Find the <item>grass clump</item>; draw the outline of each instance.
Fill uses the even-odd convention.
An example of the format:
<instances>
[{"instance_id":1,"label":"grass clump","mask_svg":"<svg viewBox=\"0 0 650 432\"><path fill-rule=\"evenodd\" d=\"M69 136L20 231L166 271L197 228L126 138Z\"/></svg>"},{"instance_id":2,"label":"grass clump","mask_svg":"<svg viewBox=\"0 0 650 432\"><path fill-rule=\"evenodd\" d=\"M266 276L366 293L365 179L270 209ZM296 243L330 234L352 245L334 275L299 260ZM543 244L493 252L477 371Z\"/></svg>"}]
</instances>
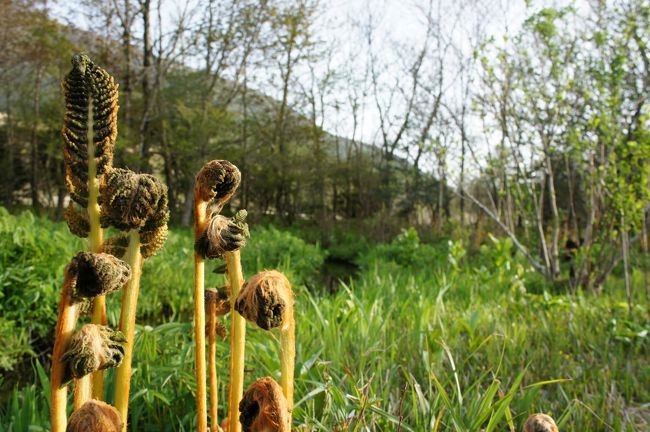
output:
<instances>
[{"instance_id":1,"label":"grass clump","mask_svg":"<svg viewBox=\"0 0 650 432\"><path fill-rule=\"evenodd\" d=\"M650 329L643 293L638 291L632 315L628 313L622 280L610 279L602 294L557 294L554 288L534 278L518 255L490 246L474 255L457 253L447 243L433 246L440 250L419 269L402 267L384 257L365 255L365 264L355 279L331 294L295 282L296 358L293 424L299 430L346 430L366 427L372 430L433 430L444 431L469 430L477 412L489 413L483 427L503 409L496 430L522 430L529 414L543 412L553 417L561 431L641 431L648 424ZM146 262L142 281L148 288L142 292L137 311L147 317L136 324L131 401L129 419L132 430L153 431L188 431L196 429L194 354L191 283L186 276L192 269L191 231L176 228L170 232L169 246ZM24 296L39 295L50 305L41 311L49 320L43 328L52 329L57 280L67 260L44 243L29 240L32 225L36 234L68 240L67 227L28 215L11 216L0 212L0 226L11 226L26 251L17 262L3 261L2 273L12 274L14 279L4 279L5 293L31 283ZM23 372L21 380L7 372L0 400L0 432L45 428L48 424L47 376L42 365L47 362L45 355L38 356L37 341L30 338L31 353L21 358L14 368ZM280 344L269 342L268 332L249 331L246 340L247 367L255 377L278 377ZM12 300L16 316L29 313L32 305ZM118 319L110 302L119 300L113 296L108 303L108 323L114 327ZM105 380L108 395L114 390L114 373L110 369ZM226 410L227 391L223 386L219 389L220 410ZM242 251L245 266L247 250L258 241L254 227L248 245ZM216 358L228 358L227 346L217 343ZM24 263L34 267L34 272L23 272L13 267ZM25 322L24 329L40 328L41 322ZM293 260L291 255L278 252L278 261ZM62 241L61 245L73 255L77 248ZM642 284L642 275L635 272L634 283ZM456 269L448 259L455 254L458 265ZM0 306L7 310L6 297L0 299ZM252 274L263 268L246 267Z\"/></svg>"},{"instance_id":2,"label":"grass clump","mask_svg":"<svg viewBox=\"0 0 650 432\"><path fill-rule=\"evenodd\" d=\"M297 284L313 283L317 278L326 256L325 251L317 244L310 244L296 235L286 231L282 231L272 226L261 226L252 228L251 239L241 253L243 266L247 269L258 271L271 268L275 268L287 274L289 278Z\"/></svg>"}]
</instances>

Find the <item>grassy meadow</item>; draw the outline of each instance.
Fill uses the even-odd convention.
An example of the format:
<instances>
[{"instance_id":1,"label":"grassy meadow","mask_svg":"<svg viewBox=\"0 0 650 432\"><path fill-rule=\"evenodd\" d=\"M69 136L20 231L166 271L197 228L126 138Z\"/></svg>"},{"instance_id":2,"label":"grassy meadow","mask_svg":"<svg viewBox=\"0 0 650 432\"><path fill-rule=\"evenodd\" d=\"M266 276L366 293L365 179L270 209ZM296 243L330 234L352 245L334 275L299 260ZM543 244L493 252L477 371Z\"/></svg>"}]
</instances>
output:
<instances>
[{"instance_id":1,"label":"grassy meadow","mask_svg":"<svg viewBox=\"0 0 650 432\"><path fill-rule=\"evenodd\" d=\"M650 429L650 326L645 275L639 270L634 271L635 309L629 314L622 282L615 272L601 294L583 293L568 295L564 287L550 287L532 271L507 241L493 238L478 251L467 251L460 242L422 243L414 230L405 231L389 243L374 246L352 237L337 243L337 251L301 240L299 233L255 226L242 254L245 276L269 267L284 270L295 285L297 341L295 429L307 431L521 431L528 415L536 411L553 415L562 431L641 431ZM70 235L65 223L54 223L25 212L14 217L0 208L0 432L46 431L49 427L48 398L49 358L63 268L84 242ZM131 431L190 431L195 429L195 387L192 321L192 235L189 229L173 229L163 250L145 264L138 307L138 318L130 410ZM260 329L247 326L246 381L279 371L278 344L270 345ZM359 269L335 289L327 288L320 268L333 253L350 255ZM120 293L109 298L109 325L117 325ZM219 344L220 377L229 375L226 343ZM207 286L223 285L223 275L207 272ZM222 382L220 401L227 401L227 382ZM112 372L108 373L107 395L112 398Z\"/></svg>"}]
</instances>

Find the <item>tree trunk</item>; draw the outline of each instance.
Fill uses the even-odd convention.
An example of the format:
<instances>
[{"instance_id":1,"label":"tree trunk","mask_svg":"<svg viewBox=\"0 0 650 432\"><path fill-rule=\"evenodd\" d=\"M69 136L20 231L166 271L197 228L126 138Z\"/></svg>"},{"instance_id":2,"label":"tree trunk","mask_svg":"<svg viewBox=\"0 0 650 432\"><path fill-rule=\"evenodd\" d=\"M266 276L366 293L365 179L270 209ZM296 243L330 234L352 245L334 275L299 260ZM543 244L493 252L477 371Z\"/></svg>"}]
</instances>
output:
<instances>
[{"instance_id":1,"label":"tree trunk","mask_svg":"<svg viewBox=\"0 0 650 432\"><path fill-rule=\"evenodd\" d=\"M181 222L183 226L189 226L191 222L192 218L192 214L194 197L194 185L191 181L188 183L188 187L185 194L184 210L182 215Z\"/></svg>"},{"instance_id":2,"label":"tree trunk","mask_svg":"<svg viewBox=\"0 0 650 432\"><path fill-rule=\"evenodd\" d=\"M140 170L144 172L149 172L150 132L150 115L152 98L151 91L151 72L152 58L150 12L150 0L143 0L141 3L141 10L143 22L143 75L142 82L143 104L143 112L139 129L140 135L140 154L141 158L140 165Z\"/></svg>"},{"instance_id":3,"label":"tree trunk","mask_svg":"<svg viewBox=\"0 0 650 432\"><path fill-rule=\"evenodd\" d=\"M643 211L643 225L641 228L641 249L646 257L648 254L648 217L649 215L648 211ZM643 275L643 279L645 283L645 292L646 300L650 300L650 281L648 281L648 268L644 266ZM650 185L647 186L650 187Z\"/></svg>"},{"instance_id":4,"label":"tree trunk","mask_svg":"<svg viewBox=\"0 0 650 432\"><path fill-rule=\"evenodd\" d=\"M124 8L122 45L124 56L124 66L125 68L121 87L121 91L123 98L123 114L122 118L125 120L125 124L130 127L132 123L131 112L131 94L132 90L131 83L131 31L130 0L124 0Z\"/></svg>"},{"instance_id":5,"label":"tree trunk","mask_svg":"<svg viewBox=\"0 0 650 432\"><path fill-rule=\"evenodd\" d=\"M444 176L442 168L439 169L438 184L438 191L437 206L436 227L439 234L442 229L442 215L444 204L443 205L444 197L444 189L443 176Z\"/></svg>"},{"instance_id":6,"label":"tree trunk","mask_svg":"<svg viewBox=\"0 0 650 432\"><path fill-rule=\"evenodd\" d=\"M544 260L545 271L544 274L548 280L552 280L552 265L545 234L544 223L544 204L545 186L547 182L545 178L541 183L541 190L538 199L534 200L536 204L536 223L540 240L541 254Z\"/></svg>"},{"instance_id":7,"label":"tree trunk","mask_svg":"<svg viewBox=\"0 0 650 432\"><path fill-rule=\"evenodd\" d=\"M559 265L559 245L560 223L560 218L557 203L556 193L555 189L554 172L550 155L550 151L548 143L545 143L545 155L549 198L552 215L552 229L551 252L551 274L553 280L557 278L560 272Z\"/></svg>"},{"instance_id":8,"label":"tree trunk","mask_svg":"<svg viewBox=\"0 0 650 432\"><path fill-rule=\"evenodd\" d=\"M161 140L162 153L164 165L164 173L166 182L168 189L168 203L172 218L176 217L176 194L175 181L173 177L172 161L173 157L171 153L167 135L166 121L161 121L161 134L160 136Z\"/></svg>"},{"instance_id":9,"label":"tree trunk","mask_svg":"<svg viewBox=\"0 0 650 432\"><path fill-rule=\"evenodd\" d=\"M631 315L633 310L632 297L632 290L630 273L629 262L629 236L627 228L625 225L625 217L621 215L621 238L623 259L624 269L624 275L626 298L628 305L629 312Z\"/></svg>"},{"instance_id":10,"label":"tree trunk","mask_svg":"<svg viewBox=\"0 0 650 432\"><path fill-rule=\"evenodd\" d=\"M285 174L286 168L280 165L284 160L288 160L289 155L286 154L285 142L284 138L286 127L286 115L288 104L289 85L293 69L293 59L292 55L295 41L293 35L288 42L286 55L285 70L283 74L283 81L282 100L279 109L273 133L273 145L277 152L276 158L276 167L279 176L276 191L276 216L281 216L283 212L288 210L287 205L287 200L285 196L287 187L287 178Z\"/></svg>"},{"instance_id":11,"label":"tree trunk","mask_svg":"<svg viewBox=\"0 0 650 432\"><path fill-rule=\"evenodd\" d=\"M592 151L589 160L588 172L590 181L589 190L589 208L586 225L584 232L584 240L581 246L583 250L583 256L584 256L577 272L578 278L578 284L586 290L592 290L591 263L590 259L593 241L594 224L596 224L596 210L597 204L596 183L595 178L596 172L595 155Z\"/></svg>"},{"instance_id":12,"label":"tree trunk","mask_svg":"<svg viewBox=\"0 0 650 432\"><path fill-rule=\"evenodd\" d=\"M33 209L38 213L40 211L39 194L38 188L39 166L38 160L39 156L38 147L38 136L37 132L40 115L40 94L43 68L39 65L37 68L34 86L33 109L33 117L30 143L31 151L31 168L30 185L32 204Z\"/></svg>"},{"instance_id":13,"label":"tree trunk","mask_svg":"<svg viewBox=\"0 0 650 432\"><path fill-rule=\"evenodd\" d=\"M1 147L3 157L0 160L0 166L2 170L2 176L3 180L0 185L0 190L2 197L2 205L9 209L13 208L13 196L16 180L14 174L14 150L15 146L14 139L14 125L12 109L12 105L11 86L7 86L6 91L6 99L7 103L6 110L6 139L3 148Z\"/></svg>"},{"instance_id":14,"label":"tree trunk","mask_svg":"<svg viewBox=\"0 0 650 432\"><path fill-rule=\"evenodd\" d=\"M244 73L242 94L241 99L242 97L241 141L242 149L240 165L241 172L243 173L241 181L241 204L242 208L248 208L249 192L249 186L248 175L246 175L247 166L248 140L248 117L247 82L247 72L245 68L243 73Z\"/></svg>"},{"instance_id":15,"label":"tree trunk","mask_svg":"<svg viewBox=\"0 0 650 432\"><path fill-rule=\"evenodd\" d=\"M464 185L465 167L466 145L466 139L464 127L461 133L461 157L460 166L459 189L459 201L460 223L462 229L465 225L465 206Z\"/></svg>"}]
</instances>

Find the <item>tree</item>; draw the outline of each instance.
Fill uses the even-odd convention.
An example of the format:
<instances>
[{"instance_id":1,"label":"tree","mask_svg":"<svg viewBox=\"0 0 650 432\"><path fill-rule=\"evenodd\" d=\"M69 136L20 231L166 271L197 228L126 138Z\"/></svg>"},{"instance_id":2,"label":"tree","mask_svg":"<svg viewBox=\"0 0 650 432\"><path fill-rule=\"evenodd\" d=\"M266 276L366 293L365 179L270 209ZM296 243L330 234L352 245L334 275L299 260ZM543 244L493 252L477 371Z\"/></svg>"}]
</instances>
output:
<instances>
[{"instance_id":1,"label":"tree","mask_svg":"<svg viewBox=\"0 0 650 432\"><path fill-rule=\"evenodd\" d=\"M535 268L552 281L560 280L561 245L563 238L581 247L571 261L571 285L592 289L599 288L617 263L627 259L629 231L636 239L644 224L647 200L647 170L639 169L647 159L647 104L642 87L648 80L642 57L647 56L645 43L635 43L638 27L647 28L648 11L638 3L633 2L624 7L596 6L594 25L576 26L574 9L543 9L530 17L510 48L496 48L496 61L483 57L483 92L477 99L482 117L496 126L500 139L496 148L498 165L490 177L497 178L491 204L471 198L511 238ZM627 225L629 213L634 214L634 223ZM527 229L528 225L536 227L535 236ZM506 196L505 205L496 205ZM585 192L589 199L581 199Z\"/></svg>"}]
</instances>

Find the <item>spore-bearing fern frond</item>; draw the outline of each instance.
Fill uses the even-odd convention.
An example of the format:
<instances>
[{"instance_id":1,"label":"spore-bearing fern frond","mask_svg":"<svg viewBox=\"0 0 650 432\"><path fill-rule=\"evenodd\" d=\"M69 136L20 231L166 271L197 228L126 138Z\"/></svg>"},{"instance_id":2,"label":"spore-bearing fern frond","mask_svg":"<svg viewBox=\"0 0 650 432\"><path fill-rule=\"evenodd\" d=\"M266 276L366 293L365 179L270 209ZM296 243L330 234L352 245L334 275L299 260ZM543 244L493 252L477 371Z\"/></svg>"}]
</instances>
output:
<instances>
[{"instance_id":1,"label":"spore-bearing fern frond","mask_svg":"<svg viewBox=\"0 0 650 432\"><path fill-rule=\"evenodd\" d=\"M207 214L208 219L213 214L218 214L226 202L228 202L239 186L241 179L241 174L237 167L230 162L225 160L214 160L205 164L196 176L195 185L195 198L201 201L209 203L209 210Z\"/></svg>"},{"instance_id":2,"label":"spore-bearing fern frond","mask_svg":"<svg viewBox=\"0 0 650 432\"><path fill-rule=\"evenodd\" d=\"M101 186L102 202L101 225L105 228L109 226L113 226L121 230L139 230L144 227L151 217L156 215L159 211L159 203L166 191L164 186L151 174L137 174L129 170L114 168L107 173Z\"/></svg>"},{"instance_id":3,"label":"spore-bearing fern frond","mask_svg":"<svg viewBox=\"0 0 650 432\"><path fill-rule=\"evenodd\" d=\"M66 182L72 199L83 207L88 205L88 137L90 132L92 136L97 178L101 177L112 166L113 151L117 132L118 88L112 76L95 64L85 54L78 54L72 57L73 68L63 81L63 88L66 105L62 134L64 142L64 158L66 166Z\"/></svg>"},{"instance_id":4,"label":"spore-bearing fern frond","mask_svg":"<svg viewBox=\"0 0 650 432\"><path fill-rule=\"evenodd\" d=\"M110 254L118 258L123 258L129 245L129 238L128 234L118 234L106 239L102 245L102 251L105 253Z\"/></svg>"},{"instance_id":5,"label":"spore-bearing fern frond","mask_svg":"<svg viewBox=\"0 0 650 432\"><path fill-rule=\"evenodd\" d=\"M84 210L76 209L77 205L72 201L71 201L65 211L64 216L68 226L71 233L79 237L84 238L88 237L90 230L90 224L86 213Z\"/></svg>"},{"instance_id":6,"label":"spore-bearing fern frond","mask_svg":"<svg viewBox=\"0 0 650 432\"><path fill-rule=\"evenodd\" d=\"M71 261L67 269L73 277L73 299L78 301L84 298L92 298L99 295L103 295L121 289L131 277L131 270L128 264L111 255L105 253L79 252Z\"/></svg>"},{"instance_id":7,"label":"spore-bearing fern frond","mask_svg":"<svg viewBox=\"0 0 650 432\"><path fill-rule=\"evenodd\" d=\"M151 231L142 231L141 229L140 236L141 244L140 251L143 257L144 258L148 258L156 254L157 251L163 247L168 235L168 229L167 224L165 224Z\"/></svg>"},{"instance_id":8,"label":"spore-bearing fern frond","mask_svg":"<svg viewBox=\"0 0 650 432\"><path fill-rule=\"evenodd\" d=\"M143 258L147 258L153 256L164 244L168 235L169 212L168 203L167 187L161 184L162 190L161 197L154 212L146 222L144 226L140 229L141 251Z\"/></svg>"},{"instance_id":9,"label":"spore-bearing fern frond","mask_svg":"<svg viewBox=\"0 0 650 432\"><path fill-rule=\"evenodd\" d=\"M80 378L90 373L112 367L116 367L120 365L124 357L125 352L126 338L122 332L113 330L108 327L94 324L85 324L73 337L67 350L61 359L67 364L66 373L66 378Z\"/></svg>"},{"instance_id":10,"label":"spore-bearing fern frond","mask_svg":"<svg viewBox=\"0 0 650 432\"><path fill-rule=\"evenodd\" d=\"M102 211L100 219L102 227L113 226L121 230L137 230L140 235L142 257L147 258L155 254L163 245L167 237L169 216L167 189L156 177L148 174L137 174L129 170L113 168L104 177L101 185L102 201ZM115 240L109 238L104 246L104 250L119 257L124 253L127 245L121 237Z\"/></svg>"},{"instance_id":11,"label":"spore-bearing fern frond","mask_svg":"<svg viewBox=\"0 0 650 432\"><path fill-rule=\"evenodd\" d=\"M221 215L213 215L202 234L195 242L195 251L204 258L211 259L222 257L224 253L240 249L245 245L246 239L249 235L248 226L244 221L246 216L246 210L240 210L232 219Z\"/></svg>"},{"instance_id":12,"label":"spore-bearing fern frond","mask_svg":"<svg viewBox=\"0 0 650 432\"><path fill-rule=\"evenodd\" d=\"M166 222L165 223L146 232L147 225L139 231L141 244L139 249L144 259L153 256L164 244L168 235L168 228ZM107 239L102 246L102 250L106 253L110 254L118 258L123 258L129 245L129 238L128 234L118 234Z\"/></svg>"}]
</instances>

